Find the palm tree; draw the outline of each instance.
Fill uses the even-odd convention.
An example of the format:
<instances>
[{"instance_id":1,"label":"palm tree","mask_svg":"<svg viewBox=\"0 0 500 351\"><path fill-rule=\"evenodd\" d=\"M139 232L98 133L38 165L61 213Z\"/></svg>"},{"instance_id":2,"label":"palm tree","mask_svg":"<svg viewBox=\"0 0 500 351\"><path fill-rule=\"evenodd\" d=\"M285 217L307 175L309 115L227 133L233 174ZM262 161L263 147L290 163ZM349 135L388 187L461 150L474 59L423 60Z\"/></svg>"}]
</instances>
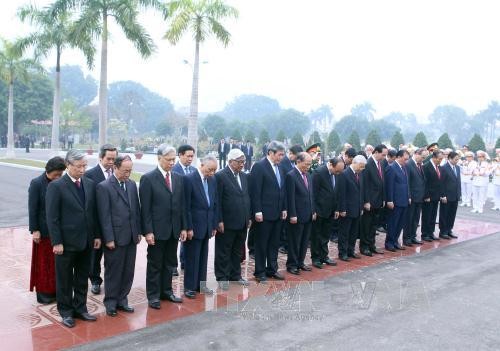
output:
<instances>
[{"instance_id":1,"label":"palm tree","mask_svg":"<svg viewBox=\"0 0 500 351\"><path fill-rule=\"evenodd\" d=\"M224 3L222 0L175 0L165 4L164 11L167 21L168 29L164 37L173 45L177 44L182 36L188 31L192 32L193 37L195 41L195 51L193 72L191 102L190 107L190 113L188 121L188 143L196 148L198 139L197 126L198 104L199 59L200 43L203 43L208 37L213 36L225 46L226 48L230 41L230 34L220 21L230 17L235 18L239 17L237 9Z\"/></svg>"},{"instance_id":2,"label":"palm tree","mask_svg":"<svg viewBox=\"0 0 500 351\"><path fill-rule=\"evenodd\" d=\"M99 98L99 144L102 145L107 142L106 128L107 130L107 78L108 28L110 17L114 19L125 35L134 45L137 49L142 57L149 57L155 49L153 41L143 26L139 23L138 18L140 8L153 8L160 9L160 0L57 0L50 6L54 16L58 14L67 12L70 10L79 10L79 16L70 35L71 38L101 38L101 60L100 75Z\"/></svg>"},{"instance_id":3,"label":"palm tree","mask_svg":"<svg viewBox=\"0 0 500 351\"><path fill-rule=\"evenodd\" d=\"M14 148L14 125L13 121L14 111L14 82L18 79L25 82L29 80L29 74L36 72L43 72L43 68L38 63L35 59L24 58L18 42L11 42L4 39L0 39L0 78L6 82L9 88L8 107L8 123L7 146L6 157L15 157Z\"/></svg>"},{"instance_id":4,"label":"palm tree","mask_svg":"<svg viewBox=\"0 0 500 351\"><path fill-rule=\"evenodd\" d=\"M20 40L20 46L23 51L30 47L35 47L36 56L46 56L54 48L56 52L56 63L55 86L53 104L52 135L51 136L51 148L54 153L59 149L60 114L61 94L60 84L61 74L61 57L63 50L69 47L80 49L86 57L87 63L90 69L93 65L95 50L91 38L87 37L72 38L70 35L75 23L70 20L70 14L62 12L54 16L51 10L48 8L41 10L32 5L27 5L19 9L18 15L22 21L28 21L37 27L37 31Z\"/></svg>"}]
</instances>

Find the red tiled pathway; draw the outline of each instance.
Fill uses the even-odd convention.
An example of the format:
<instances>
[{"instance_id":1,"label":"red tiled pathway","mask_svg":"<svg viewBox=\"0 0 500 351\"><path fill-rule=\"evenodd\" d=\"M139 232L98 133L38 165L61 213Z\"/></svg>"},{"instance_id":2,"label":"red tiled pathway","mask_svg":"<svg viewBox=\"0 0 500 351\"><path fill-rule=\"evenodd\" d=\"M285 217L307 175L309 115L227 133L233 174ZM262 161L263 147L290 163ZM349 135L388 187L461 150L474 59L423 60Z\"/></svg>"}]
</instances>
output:
<instances>
[{"instance_id":1,"label":"red tiled pathway","mask_svg":"<svg viewBox=\"0 0 500 351\"><path fill-rule=\"evenodd\" d=\"M60 321L55 305L42 306L36 302L35 294L28 291L31 249L31 238L26 227L8 228L0 229L0 312L0 337L3 344L1 349L28 350L51 350L64 348L101 339L191 315L222 306L251 297L273 292L294 282L323 280L329 277L386 261L402 256L406 256L495 233L500 232L500 225L471 220L457 219L456 228L459 238L451 241L445 240L429 243L393 253L387 252L383 255L378 255L348 262L339 262L338 266L315 269L311 272L304 272L298 277L286 273L287 283L273 282L272 288L263 288L253 284L248 288L233 286L229 292L218 292L214 299L199 297L194 300L184 299L184 303L178 305L163 301L161 310L152 310L147 307L145 292L146 246L144 241L139 244L134 284L129 299L130 304L134 306L136 311L132 314L120 313L118 317L109 317L105 315L102 301L103 295L93 296L90 292L87 305L90 312L98 315L98 321L94 323L83 322L78 320L75 328L69 329L61 326ZM210 248L209 286L215 287L213 271L213 239ZM253 260L243 262L243 271L245 276L252 280ZM182 295L182 277L174 280L174 288L177 294ZM280 270L285 268L286 256L280 254L279 261ZM330 245L330 257L337 257L336 245ZM383 235L378 235L378 247L382 247Z\"/></svg>"}]
</instances>

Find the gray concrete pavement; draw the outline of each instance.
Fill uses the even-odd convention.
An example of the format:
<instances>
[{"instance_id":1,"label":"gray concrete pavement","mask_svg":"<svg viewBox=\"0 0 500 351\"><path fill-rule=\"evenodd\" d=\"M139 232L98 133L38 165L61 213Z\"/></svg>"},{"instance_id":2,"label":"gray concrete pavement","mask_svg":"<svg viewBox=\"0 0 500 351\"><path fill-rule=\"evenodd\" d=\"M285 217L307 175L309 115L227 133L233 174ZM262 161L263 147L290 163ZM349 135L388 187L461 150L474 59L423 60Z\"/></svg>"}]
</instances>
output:
<instances>
[{"instance_id":1,"label":"gray concrete pavement","mask_svg":"<svg viewBox=\"0 0 500 351\"><path fill-rule=\"evenodd\" d=\"M136 350L378 350L498 350L500 346L499 318L500 302L500 282L498 270L500 258L496 250L487 249L500 247L500 233L454 245L415 256L399 259L329 279L316 289L307 293L319 310L277 314L265 310L255 314L239 312L207 312L153 327L75 348L82 351L99 350L121 350L126 348ZM265 296L254 299L254 305L270 306Z\"/></svg>"}]
</instances>

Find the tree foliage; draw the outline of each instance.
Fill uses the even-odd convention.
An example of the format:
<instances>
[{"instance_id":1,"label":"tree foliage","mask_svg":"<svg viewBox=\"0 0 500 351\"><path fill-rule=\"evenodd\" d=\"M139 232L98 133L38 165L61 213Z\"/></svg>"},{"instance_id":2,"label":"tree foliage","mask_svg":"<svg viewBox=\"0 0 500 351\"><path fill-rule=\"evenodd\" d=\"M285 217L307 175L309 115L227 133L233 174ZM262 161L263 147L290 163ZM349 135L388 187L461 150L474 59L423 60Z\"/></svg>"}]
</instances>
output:
<instances>
[{"instance_id":1,"label":"tree foliage","mask_svg":"<svg viewBox=\"0 0 500 351\"><path fill-rule=\"evenodd\" d=\"M476 152L479 150L486 151L486 148L485 143L482 137L478 134L474 134L470 141L469 141L468 145L471 151Z\"/></svg>"},{"instance_id":2,"label":"tree foliage","mask_svg":"<svg viewBox=\"0 0 500 351\"><path fill-rule=\"evenodd\" d=\"M334 151L337 155L342 148L342 144L339 136L337 132L333 129L332 129L328 135L326 143L326 150L327 154L333 153Z\"/></svg>"},{"instance_id":3,"label":"tree foliage","mask_svg":"<svg viewBox=\"0 0 500 351\"><path fill-rule=\"evenodd\" d=\"M351 144L353 148L357 151L360 151L361 149L361 144L359 134L355 131L353 131L350 135L346 141L350 144Z\"/></svg>"},{"instance_id":4,"label":"tree foliage","mask_svg":"<svg viewBox=\"0 0 500 351\"><path fill-rule=\"evenodd\" d=\"M367 136L365 140L365 144L368 145L368 144L374 146L374 147L382 143L381 140L381 139L377 131L378 130L372 129Z\"/></svg>"},{"instance_id":5,"label":"tree foliage","mask_svg":"<svg viewBox=\"0 0 500 351\"><path fill-rule=\"evenodd\" d=\"M424 147L428 145L428 142L426 136L423 131L421 131L416 134L412 144L418 147Z\"/></svg>"},{"instance_id":6,"label":"tree foliage","mask_svg":"<svg viewBox=\"0 0 500 351\"><path fill-rule=\"evenodd\" d=\"M248 120L254 119L257 120L262 120L266 117L278 114L281 110L278 101L269 97L258 95L242 95L237 97L232 101L226 105L224 109L221 113L224 117L231 119Z\"/></svg>"},{"instance_id":7,"label":"tree foliage","mask_svg":"<svg viewBox=\"0 0 500 351\"><path fill-rule=\"evenodd\" d=\"M404 145L405 143L404 137L400 131L397 131L392 137L390 141L391 146L396 149L399 149L400 145Z\"/></svg>"},{"instance_id":8,"label":"tree foliage","mask_svg":"<svg viewBox=\"0 0 500 351\"><path fill-rule=\"evenodd\" d=\"M443 149L449 148L454 149L453 143L448 135L448 133L444 133L439 137L438 142L440 148Z\"/></svg>"},{"instance_id":9,"label":"tree foliage","mask_svg":"<svg viewBox=\"0 0 500 351\"><path fill-rule=\"evenodd\" d=\"M61 88L62 98L71 100L75 103L77 107L84 107L90 104L97 96L97 81L89 75L85 76L80 66L72 65L65 65L61 67ZM54 78L55 72L55 67L50 70L50 76Z\"/></svg>"},{"instance_id":10,"label":"tree foliage","mask_svg":"<svg viewBox=\"0 0 500 351\"><path fill-rule=\"evenodd\" d=\"M297 132L292 136L291 141L291 145L299 145L303 147L304 147L304 142L303 135L299 132Z\"/></svg>"}]
</instances>

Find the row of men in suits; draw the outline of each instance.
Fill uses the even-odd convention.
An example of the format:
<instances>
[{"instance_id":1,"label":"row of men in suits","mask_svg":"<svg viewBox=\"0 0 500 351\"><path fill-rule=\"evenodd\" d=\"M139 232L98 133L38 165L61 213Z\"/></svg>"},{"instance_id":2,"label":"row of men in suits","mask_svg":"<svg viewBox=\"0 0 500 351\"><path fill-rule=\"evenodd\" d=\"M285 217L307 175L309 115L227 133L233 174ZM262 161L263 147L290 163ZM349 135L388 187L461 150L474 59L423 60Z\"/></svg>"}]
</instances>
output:
<instances>
[{"instance_id":1,"label":"row of men in suits","mask_svg":"<svg viewBox=\"0 0 500 351\"><path fill-rule=\"evenodd\" d=\"M227 163L227 156L230 151L231 150L236 148L241 150L245 156L245 161L244 170L249 171L252 166L252 160L254 153L253 145L247 139L246 143L236 141L232 139L229 143L223 137L218 144L217 150L219 162L219 168L221 169L225 167Z\"/></svg>"}]
</instances>

